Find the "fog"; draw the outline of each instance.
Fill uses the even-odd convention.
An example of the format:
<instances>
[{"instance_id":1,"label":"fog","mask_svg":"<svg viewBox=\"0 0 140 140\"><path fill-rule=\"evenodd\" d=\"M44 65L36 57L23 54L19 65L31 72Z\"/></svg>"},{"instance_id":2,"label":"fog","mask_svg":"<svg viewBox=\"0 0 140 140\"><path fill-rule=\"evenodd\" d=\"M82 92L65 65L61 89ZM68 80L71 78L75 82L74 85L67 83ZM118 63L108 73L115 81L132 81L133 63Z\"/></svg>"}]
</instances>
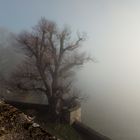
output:
<instances>
[{"instance_id":1,"label":"fog","mask_svg":"<svg viewBox=\"0 0 140 140\"><path fill-rule=\"evenodd\" d=\"M102 24L100 30L92 43L94 44L94 48L90 48L89 50L94 50L93 55L100 61L94 64L91 63L86 65L82 71L78 74L79 78L79 85L85 93L89 94L89 99L86 104L83 105L83 121L92 127L115 140L136 140L140 139L140 133L139 135L140 127L140 78L140 11L138 8L140 5L118 5L113 7L110 19L107 26Z\"/></svg>"},{"instance_id":2,"label":"fog","mask_svg":"<svg viewBox=\"0 0 140 140\"><path fill-rule=\"evenodd\" d=\"M24 55L18 45L19 45L16 40L15 34L9 31L8 29L4 28L0 28L0 76L5 76L3 77L8 78L13 71L15 70L17 65L21 62L24 57Z\"/></svg>"},{"instance_id":3,"label":"fog","mask_svg":"<svg viewBox=\"0 0 140 140\"><path fill-rule=\"evenodd\" d=\"M96 63L90 62L77 72L77 85L81 90L84 94L88 95L88 100L82 104L82 118L83 122L90 126L94 129L111 138L114 140L140 140L140 68L140 1L121 0L93 0L92 2L89 0L84 0L81 2L78 0L74 3L74 0L71 2L67 0L68 5L62 0L64 2L60 3L49 2L48 10L45 15L56 22L61 25L66 23L71 25L73 30L78 29L86 31L88 35L87 41L82 45L86 47L82 49L88 53L88 54L97 60ZM43 14L44 16L44 11L40 11L35 17L32 13L37 12L33 7L32 11L27 14L27 19L23 16L23 20L26 20L23 26L24 21L22 23L20 28L19 24L16 29L17 23L14 27L14 22L11 23L12 26L5 24L13 30L21 29L25 27L29 28L29 27L34 25L37 22L31 23L33 22L27 23L31 17L33 21L37 21ZM16 64L16 56L12 51L5 57L7 61L6 65L1 66L2 71L4 74L9 73L5 71L12 68L11 64ZM4 44L2 39L3 33L0 33L0 44ZM45 2L39 5L43 9ZM33 3L31 2L28 6L32 3L37 7L37 2ZM22 12L18 16L23 15ZM2 24L5 25L4 21ZM1 47L6 45L1 45ZM16 16L18 17L17 13ZM9 55L14 54L11 56Z\"/></svg>"}]
</instances>

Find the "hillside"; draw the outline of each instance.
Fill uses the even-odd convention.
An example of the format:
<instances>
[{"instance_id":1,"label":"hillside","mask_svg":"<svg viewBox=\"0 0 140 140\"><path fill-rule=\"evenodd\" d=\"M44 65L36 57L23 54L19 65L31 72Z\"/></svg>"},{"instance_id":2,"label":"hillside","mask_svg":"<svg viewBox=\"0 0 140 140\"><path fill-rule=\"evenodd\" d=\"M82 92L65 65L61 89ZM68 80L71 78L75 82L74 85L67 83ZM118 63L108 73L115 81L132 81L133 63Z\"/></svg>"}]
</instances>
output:
<instances>
[{"instance_id":1,"label":"hillside","mask_svg":"<svg viewBox=\"0 0 140 140\"><path fill-rule=\"evenodd\" d=\"M2 101L0 101L0 140L58 140L57 138L38 125L39 124L35 123L31 117L29 117L16 108L7 104Z\"/></svg>"}]
</instances>

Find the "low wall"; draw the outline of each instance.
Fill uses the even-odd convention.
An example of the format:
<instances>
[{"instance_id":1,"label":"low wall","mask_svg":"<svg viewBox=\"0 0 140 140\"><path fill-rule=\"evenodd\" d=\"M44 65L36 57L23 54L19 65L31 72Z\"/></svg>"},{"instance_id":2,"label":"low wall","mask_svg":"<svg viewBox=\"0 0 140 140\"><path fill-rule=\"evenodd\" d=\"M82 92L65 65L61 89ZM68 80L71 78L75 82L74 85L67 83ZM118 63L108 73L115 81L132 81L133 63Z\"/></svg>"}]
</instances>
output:
<instances>
[{"instance_id":1,"label":"low wall","mask_svg":"<svg viewBox=\"0 0 140 140\"><path fill-rule=\"evenodd\" d=\"M33 115L33 116L35 115L36 116L38 115L39 117L44 116L44 119L46 114L47 116L48 106L47 104L40 104L30 103L24 102L14 101L6 100L5 102L12 105L13 106L14 106L21 110L27 114L31 116ZM70 109L63 109L63 120L67 123L71 124L75 122L76 121L81 121L81 106L79 105L76 106Z\"/></svg>"},{"instance_id":2,"label":"low wall","mask_svg":"<svg viewBox=\"0 0 140 140\"><path fill-rule=\"evenodd\" d=\"M5 102L19 109L28 115L32 116L33 114L33 116L36 115L42 116L43 114L45 116L47 113L48 109L48 105L42 104L28 103L24 102L20 102L16 101L6 100Z\"/></svg>"},{"instance_id":3,"label":"low wall","mask_svg":"<svg viewBox=\"0 0 140 140\"><path fill-rule=\"evenodd\" d=\"M13 106L21 110L30 116L36 116L40 118L44 118L45 119L46 114L47 116L48 110L48 105L46 104L38 104L32 103L22 102L16 101L6 100L5 102L12 105ZM81 121L81 106L79 105L76 106L70 109L64 109L63 112L63 121L67 123L71 124L76 121Z\"/></svg>"},{"instance_id":4,"label":"low wall","mask_svg":"<svg viewBox=\"0 0 140 140\"><path fill-rule=\"evenodd\" d=\"M86 139L89 140L111 140L111 139L95 131L89 127L82 123L77 121L75 121L72 126Z\"/></svg>"},{"instance_id":5,"label":"low wall","mask_svg":"<svg viewBox=\"0 0 140 140\"><path fill-rule=\"evenodd\" d=\"M5 102L10 104L14 106L17 106L18 108L25 109L30 109L43 110L49 107L48 106L47 104L40 104L32 103L22 102L14 101L6 100Z\"/></svg>"}]
</instances>

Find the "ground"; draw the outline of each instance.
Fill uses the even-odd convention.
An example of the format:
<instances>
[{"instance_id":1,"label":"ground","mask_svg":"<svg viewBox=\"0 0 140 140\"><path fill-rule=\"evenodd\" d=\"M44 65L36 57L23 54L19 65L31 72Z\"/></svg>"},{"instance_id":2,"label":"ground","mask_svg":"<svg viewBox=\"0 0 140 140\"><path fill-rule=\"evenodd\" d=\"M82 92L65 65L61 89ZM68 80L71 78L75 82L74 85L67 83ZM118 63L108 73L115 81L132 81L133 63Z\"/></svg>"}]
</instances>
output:
<instances>
[{"instance_id":1,"label":"ground","mask_svg":"<svg viewBox=\"0 0 140 140\"><path fill-rule=\"evenodd\" d=\"M44 124L43 122L41 126L44 128L45 128L51 133L59 138L63 140L83 140L81 136L73 127L68 124L61 123L57 123L47 122L47 120Z\"/></svg>"},{"instance_id":2,"label":"ground","mask_svg":"<svg viewBox=\"0 0 140 140\"><path fill-rule=\"evenodd\" d=\"M79 133L71 126L69 124L63 123L59 123L47 121L47 118L45 121L37 119L35 119L35 121L31 118L23 113L23 112L12 106L3 102L4 101L0 101L0 140L42 140L83 140Z\"/></svg>"},{"instance_id":3,"label":"ground","mask_svg":"<svg viewBox=\"0 0 140 140\"><path fill-rule=\"evenodd\" d=\"M0 101L0 140L61 140L54 135L50 133L45 129L44 129L38 124L34 122L34 120L16 108L7 104L2 101Z\"/></svg>"}]
</instances>

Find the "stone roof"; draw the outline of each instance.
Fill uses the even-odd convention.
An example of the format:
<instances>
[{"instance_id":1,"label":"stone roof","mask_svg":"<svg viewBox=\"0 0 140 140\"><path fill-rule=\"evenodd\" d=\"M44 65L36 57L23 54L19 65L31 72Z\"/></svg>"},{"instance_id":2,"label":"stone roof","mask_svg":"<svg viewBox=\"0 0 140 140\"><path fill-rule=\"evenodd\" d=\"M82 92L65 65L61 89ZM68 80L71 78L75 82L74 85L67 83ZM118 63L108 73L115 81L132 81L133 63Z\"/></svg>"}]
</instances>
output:
<instances>
[{"instance_id":1,"label":"stone roof","mask_svg":"<svg viewBox=\"0 0 140 140\"><path fill-rule=\"evenodd\" d=\"M40 125L34 122L32 118L26 115L22 112L16 108L10 105L5 103L2 101L0 101L0 140L59 140L54 136L52 135L48 132L42 128L41 127Z\"/></svg>"}]
</instances>

